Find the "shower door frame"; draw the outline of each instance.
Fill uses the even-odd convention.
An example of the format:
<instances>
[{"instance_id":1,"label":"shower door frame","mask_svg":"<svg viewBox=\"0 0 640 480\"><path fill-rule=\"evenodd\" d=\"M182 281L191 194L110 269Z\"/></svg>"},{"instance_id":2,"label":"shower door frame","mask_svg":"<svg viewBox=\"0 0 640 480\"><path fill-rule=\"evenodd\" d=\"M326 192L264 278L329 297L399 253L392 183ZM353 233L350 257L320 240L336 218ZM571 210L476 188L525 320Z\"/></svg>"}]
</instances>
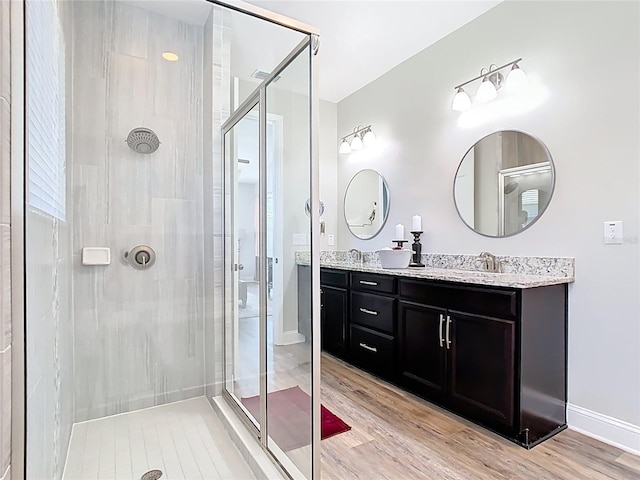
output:
<instances>
[{"instance_id":1,"label":"shower door frame","mask_svg":"<svg viewBox=\"0 0 640 480\"><path fill-rule=\"evenodd\" d=\"M267 216L266 212L267 168L266 138L267 130L267 89L287 67L308 49L309 61L309 122L311 222L311 289L312 335L311 349L312 421L311 464L311 479L320 479L320 450L321 433L320 410L320 286L319 268L320 246L319 220L319 133L317 129L319 122L319 104L316 91L318 82L317 69L314 63L319 41L317 34L303 31L308 36L298 44L224 123L221 130L222 156L226 171L226 135L247 115L257 106L259 107L259 253L261 260L259 266L259 276L260 306L259 310L260 370L260 408L259 429L227 390L227 370L226 366L227 352L226 332L227 318L227 297L224 302L223 355L223 364L222 395L241 419L251 430L258 439L262 447L285 472L290 474L269 448L268 442L267 397L268 390L267 383L267 283L266 259L267 241ZM233 186L233 176L229 184ZM223 196L226 201L228 191ZM225 206L225 215L229 214ZM224 282L228 281L225 274ZM224 291L228 291L225 284Z\"/></svg>"}]
</instances>

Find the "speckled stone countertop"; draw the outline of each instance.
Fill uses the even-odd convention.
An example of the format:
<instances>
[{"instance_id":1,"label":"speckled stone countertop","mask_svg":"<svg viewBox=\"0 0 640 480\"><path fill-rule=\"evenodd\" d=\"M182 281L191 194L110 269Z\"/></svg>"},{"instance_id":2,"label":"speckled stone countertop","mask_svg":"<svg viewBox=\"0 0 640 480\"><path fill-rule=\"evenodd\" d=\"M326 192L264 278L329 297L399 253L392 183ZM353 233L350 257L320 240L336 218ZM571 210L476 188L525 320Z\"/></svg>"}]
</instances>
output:
<instances>
[{"instance_id":1,"label":"speckled stone countertop","mask_svg":"<svg viewBox=\"0 0 640 480\"><path fill-rule=\"evenodd\" d=\"M363 262L354 261L349 252L321 252L321 267L371 273L473 284L519 288L529 288L574 282L574 259L567 257L519 257L497 256L501 266L501 273L483 272L476 261L478 257L473 255L429 254L422 254L422 263L427 266L423 268L387 269L380 267L376 252L363 252ZM309 252L297 252L296 257L297 264L310 264Z\"/></svg>"}]
</instances>

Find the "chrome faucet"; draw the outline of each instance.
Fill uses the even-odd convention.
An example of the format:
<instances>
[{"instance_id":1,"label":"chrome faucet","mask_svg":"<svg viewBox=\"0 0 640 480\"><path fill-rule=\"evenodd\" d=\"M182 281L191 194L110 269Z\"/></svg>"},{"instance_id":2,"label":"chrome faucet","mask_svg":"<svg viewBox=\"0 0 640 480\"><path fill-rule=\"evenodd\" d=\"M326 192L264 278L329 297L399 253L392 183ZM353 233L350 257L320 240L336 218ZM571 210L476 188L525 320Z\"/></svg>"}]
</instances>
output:
<instances>
[{"instance_id":1,"label":"chrome faucet","mask_svg":"<svg viewBox=\"0 0 640 480\"><path fill-rule=\"evenodd\" d=\"M362 252L357 249L353 248L349 250L350 259L359 263L363 262L363 256Z\"/></svg>"},{"instance_id":2,"label":"chrome faucet","mask_svg":"<svg viewBox=\"0 0 640 480\"><path fill-rule=\"evenodd\" d=\"M484 251L479 256L477 261L481 262L484 270L489 272L500 273L500 261L492 254L488 252Z\"/></svg>"}]
</instances>

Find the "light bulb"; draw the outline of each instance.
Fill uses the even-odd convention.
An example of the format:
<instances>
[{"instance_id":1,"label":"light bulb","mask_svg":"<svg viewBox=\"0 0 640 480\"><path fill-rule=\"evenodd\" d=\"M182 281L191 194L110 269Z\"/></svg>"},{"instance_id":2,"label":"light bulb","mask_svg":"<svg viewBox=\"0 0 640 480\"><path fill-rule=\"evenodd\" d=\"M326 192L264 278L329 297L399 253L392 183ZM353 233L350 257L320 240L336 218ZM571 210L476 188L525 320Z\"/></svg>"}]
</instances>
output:
<instances>
[{"instance_id":1,"label":"light bulb","mask_svg":"<svg viewBox=\"0 0 640 480\"><path fill-rule=\"evenodd\" d=\"M351 142L351 149L354 150L360 150L363 148L363 144L362 140L358 134L355 134L353 139Z\"/></svg>"},{"instance_id":2,"label":"light bulb","mask_svg":"<svg viewBox=\"0 0 640 480\"><path fill-rule=\"evenodd\" d=\"M471 107L471 100L468 94L460 87L457 91L456 95L454 97L451 108L455 111L462 111L466 110Z\"/></svg>"},{"instance_id":3,"label":"light bulb","mask_svg":"<svg viewBox=\"0 0 640 480\"><path fill-rule=\"evenodd\" d=\"M497 92L495 87L493 83L489 80L487 76L485 76L478 90L476 95L476 99L481 102L487 102L496 98L497 96Z\"/></svg>"},{"instance_id":4,"label":"light bulb","mask_svg":"<svg viewBox=\"0 0 640 480\"><path fill-rule=\"evenodd\" d=\"M163 52L162 55L163 58L168 61L174 62L179 60L179 56L175 53L171 52Z\"/></svg>"},{"instance_id":5,"label":"light bulb","mask_svg":"<svg viewBox=\"0 0 640 480\"><path fill-rule=\"evenodd\" d=\"M528 85L529 80L525 72L516 64L514 64L506 79L506 86L509 91L516 91L522 89Z\"/></svg>"},{"instance_id":6,"label":"light bulb","mask_svg":"<svg viewBox=\"0 0 640 480\"><path fill-rule=\"evenodd\" d=\"M351 147L347 141L346 139L343 139L340 145L339 149L339 153L342 154L346 154L351 153Z\"/></svg>"},{"instance_id":7,"label":"light bulb","mask_svg":"<svg viewBox=\"0 0 640 480\"><path fill-rule=\"evenodd\" d=\"M376 143L376 137L372 130L369 128L364 135L363 140L363 145L367 147L372 145Z\"/></svg>"}]
</instances>

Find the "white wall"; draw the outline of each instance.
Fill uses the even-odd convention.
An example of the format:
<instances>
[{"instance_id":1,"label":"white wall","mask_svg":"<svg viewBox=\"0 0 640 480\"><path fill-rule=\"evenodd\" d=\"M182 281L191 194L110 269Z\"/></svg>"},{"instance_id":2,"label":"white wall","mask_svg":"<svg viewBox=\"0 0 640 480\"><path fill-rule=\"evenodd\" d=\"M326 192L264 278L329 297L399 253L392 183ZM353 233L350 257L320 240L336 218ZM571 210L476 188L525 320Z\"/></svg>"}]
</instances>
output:
<instances>
[{"instance_id":1,"label":"white wall","mask_svg":"<svg viewBox=\"0 0 640 480\"><path fill-rule=\"evenodd\" d=\"M237 200L237 212L243 212L237 215L237 227L239 239L239 261L244 267L239 275L241 279L254 280L255 276L256 256L256 230L255 226L256 222L255 213L258 195L258 187L257 183L242 183L238 185Z\"/></svg>"},{"instance_id":2,"label":"white wall","mask_svg":"<svg viewBox=\"0 0 640 480\"><path fill-rule=\"evenodd\" d=\"M11 346L12 342L11 319L11 265L10 184L10 164L11 144L10 140L11 130L10 126L11 104L10 66L10 2L0 2L0 263L1 267L0 272L0 402L3 406L0 410L0 479L10 479L11 434Z\"/></svg>"},{"instance_id":3,"label":"white wall","mask_svg":"<svg viewBox=\"0 0 640 480\"><path fill-rule=\"evenodd\" d=\"M410 224L412 214L423 214L425 252L476 254L484 250L506 255L572 256L576 258L576 282L569 288L569 403L595 413L599 421L605 415L621 421L632 437L627 447L640 451L640 395L639 214L639 30L639 4L635 2L514 2L506 1L338 103L338 132L349 132L357 124L372 124L379 139L379 149L340 160L339 167L339 192L343 192L352 174L363 168L376 168L388 179L391 199L390 217L381 235L370 241L356 240L339 221L339 249L359 248L370 251L390 243L395 223ZM533 227L514 237L499 239L485 238L469 230L457 216L451 191L458 162L470 146L485 135L500 129L519 129L538 137L548 146L556 166L556 189L548 210ZM523 56L522 68L546 90L546 99L529 113L506 115L466 129L458 125L460 114L449 109L456 85L474 76L491 63L501 64ZM603 246L603 221L623 220L625 237L624 245ZM570 410L569 424L586 425ZM589 427L594 434L603 424Z\"/></svg>"},{"instance_id":4,"label":"white wall","mask_svg":"<svg viewBox=\"0 0 640 480\"><path fill-rule=\"evenodd\" d=\"M319 184L319 196L325 206L325 211L321 218L325 223L325 234L320 236L320 244L321 250L335 250L337 243L331 247L328 243L329 235L334 235L335 242L337 242L338 224L344 221L344 216L338 208L339 199L338 178L338 156L336 139L338 135L337 124L337 104L326 101L320 101L319 150L320 163Z\"/></svg>"}]
</instances>

